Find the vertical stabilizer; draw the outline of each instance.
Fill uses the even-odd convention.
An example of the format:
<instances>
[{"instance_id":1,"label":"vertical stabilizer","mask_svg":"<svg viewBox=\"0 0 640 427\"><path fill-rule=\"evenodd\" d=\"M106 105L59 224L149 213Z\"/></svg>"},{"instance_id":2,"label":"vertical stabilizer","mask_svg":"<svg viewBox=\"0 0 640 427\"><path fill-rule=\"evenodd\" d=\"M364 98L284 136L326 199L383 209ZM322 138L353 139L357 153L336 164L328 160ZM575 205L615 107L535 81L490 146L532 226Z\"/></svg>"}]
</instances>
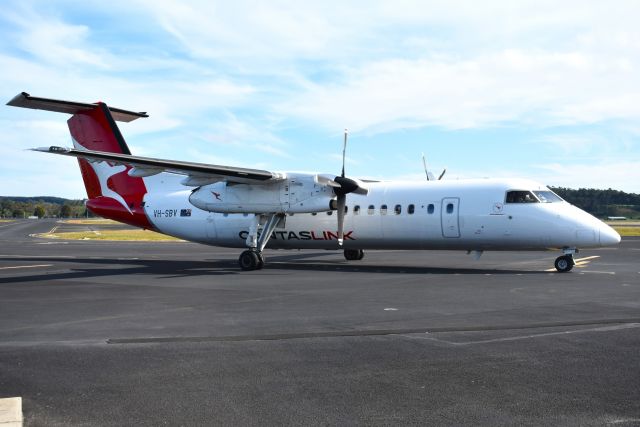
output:
<instances>
[{"instance_id":1,"label":"vertical stabilizer","mask_svg":"<svg viewBox=\"0 0 640 427\"><path fill-rule=\"evenodd\" d=\"M135 112L109 107L101 102L93 104L34 97L24 92L12 99L7 105L25 108L38 109L71 114L68 124L74 146L78 150L86 149L111 153L131 154L129 149L117 125L115 120L128 122L147 115L143 112ZM90 162L83 159L78 160L88 196L87 207L98 215L145 228L152 228L144 212L143 200L147 190L143 178L128 176L129 166L115 165L105 161Z\"/></svg>"}]
</instances>

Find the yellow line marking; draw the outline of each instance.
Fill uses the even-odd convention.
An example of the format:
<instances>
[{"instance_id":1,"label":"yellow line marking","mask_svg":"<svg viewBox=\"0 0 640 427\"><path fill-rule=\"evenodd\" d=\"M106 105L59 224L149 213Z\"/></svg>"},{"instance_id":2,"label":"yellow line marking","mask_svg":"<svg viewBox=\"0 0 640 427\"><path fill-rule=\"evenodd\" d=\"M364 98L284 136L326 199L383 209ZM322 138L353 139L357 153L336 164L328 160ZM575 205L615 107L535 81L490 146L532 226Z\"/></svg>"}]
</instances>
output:
<instances>
[{"instance_id":1,"label":"yellow line marking","mask_svg":"<svg viewBox=\"0 0 640 427\"><path fill-rule=\"evenodd\" d=\"M34 265L16 266L0 267L0 270L11 269L31 268L45 267L52 266L52 264L44 264L40 265Z\"/></svg>"},{"instance_id":2,"label":"yellow line marking","mask_svg":"<svg viewBox=\"0 0 640 427\"><path fill-rule=\"evenodd\" d=\"M600 256L596 255L595 256L591 256L577 259L575 259L576 264L578 262L590 260L597 258L600 258Z\"/></svg>"}]
</instances>

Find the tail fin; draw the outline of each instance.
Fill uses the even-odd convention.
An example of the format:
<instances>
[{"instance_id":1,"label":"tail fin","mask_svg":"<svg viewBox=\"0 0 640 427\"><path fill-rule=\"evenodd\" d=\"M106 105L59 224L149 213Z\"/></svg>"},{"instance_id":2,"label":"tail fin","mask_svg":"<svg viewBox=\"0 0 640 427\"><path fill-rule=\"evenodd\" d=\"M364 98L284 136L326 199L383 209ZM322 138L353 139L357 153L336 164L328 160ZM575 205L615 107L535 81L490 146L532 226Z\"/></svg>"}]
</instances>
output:
<instances>
[{"instance_id":1,"label":"tail fin","mask_svg":"<svg viewBox=\"0 0 640 427\"><path fill-rule=\"evenodd\" d=\"M67 123L76 149L86 149L113 153L132 154L114 120L129 122L140 117L149 117L144 113L137 113L109 107L102 102L91 104L33 97L23 92L11 100L7 105L73 114ZM98 215L145 228L152 228L144 212L143 199L147 191L143 178L130 177L128 173L129 167L112 165L107 162L97 162L91 163L86 160L78 159L88 198L87 207Z\"/></svg>"}]
</instances>

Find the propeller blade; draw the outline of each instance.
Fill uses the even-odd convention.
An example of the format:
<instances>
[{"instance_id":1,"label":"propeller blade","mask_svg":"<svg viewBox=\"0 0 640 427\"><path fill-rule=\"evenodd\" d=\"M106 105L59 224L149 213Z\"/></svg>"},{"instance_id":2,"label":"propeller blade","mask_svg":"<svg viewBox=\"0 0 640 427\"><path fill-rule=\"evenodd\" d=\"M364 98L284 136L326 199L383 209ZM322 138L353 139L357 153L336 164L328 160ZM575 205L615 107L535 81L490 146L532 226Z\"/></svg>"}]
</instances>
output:
<instances>
[{"instance_id":1,"label":"propeller blade","mask_svg":"<svg viewBox=\"0 0 640 427\"><path fill-rule=\"evenodd\" d=\"M341 177L345 178L345 162L346 150L348 134L348 130L346 129L345 128L344 135L343 151L342 156L342 168Z\"/></svg>"},{"instance_id":2,"label":"propeller blade","mask_svg":"<svg viewBox=\"0 0 640 427\"><path fill-rule=\"evenodd\" d=\"M438 180L441 180L445 174L446 172L446 167L442 172L438 178Z\"/></svg>"},{"instance_id":3,"label":"propeller blade","mask_svg":"<svg viewBox=\"0 0 640 427\"><path fill-rule=\"evenodd\" d=\"M428 182L430 179L430 177L427 168L426 159L424 153L422 153L422 159L423 165L427 180Z\"/></svg>"},{"instance_id":4,"label":"propeller blade","mask_svg":"<svg viewBox=\"0 0 640 427\"><path fill-rule=\"evenodd\" d=\"M344 223L346 200L346 195L339 195L337 198L337 211L338 233L338 242L339 246L343 246L344 236Z\"/></svg>"}]
</instances>

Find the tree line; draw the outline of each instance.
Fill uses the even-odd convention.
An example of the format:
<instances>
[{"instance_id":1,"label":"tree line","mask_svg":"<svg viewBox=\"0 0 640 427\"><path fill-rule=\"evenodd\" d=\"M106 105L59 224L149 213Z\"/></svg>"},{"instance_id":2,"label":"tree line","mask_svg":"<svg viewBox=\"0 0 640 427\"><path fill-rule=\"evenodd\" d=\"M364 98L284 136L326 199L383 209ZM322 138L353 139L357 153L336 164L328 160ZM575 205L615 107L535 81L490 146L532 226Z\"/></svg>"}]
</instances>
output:
<instances>
[{"instance_id":1,"label":"tree line","mask_svg":"<svg viewBox=\"0 0 640 427\"><path fill-rule=\"evenodd\" d=\"M0 217L5 218L25 218L35 216L39 218L48 217L72 218L79 217L94 216L85 208L85 200L74 200L55 197L44 196L40 197L4 197L0 196Z\"/></svg>"},{"instance_id":2,"label":"tree line","mask_svg":"<svg viewBox=\"0 0 640 427\"><path fill-rule=\"evenodd\" d=\"M596 189L573 189L562 187L549 187L561 197L570 203L588 212L597 217L604 218L611 216L623 216L629 218L640 218L640 194L628 193L611 189L604 190ZM30 216L43 217L57 217L68 218L94 216L85 206L85 200L74 200L48 196L36 197L0 197L0 218L25 218Z\"/></svg>"},{"instance_id":3,"label":"tree line","mask_svg":"<svg viewBox=\"0 0 640 427\"><path fill-rule=\"evenodd\" d=\"M630 193L626 193L622 191L610 189L603 190L597 189L572 189L561 187L549 187L561 197L570 203L586 211L599 218L605 218L611 216L615 216L631 218L640 218L640 194Z\"/></svg>"}]
</instances>

